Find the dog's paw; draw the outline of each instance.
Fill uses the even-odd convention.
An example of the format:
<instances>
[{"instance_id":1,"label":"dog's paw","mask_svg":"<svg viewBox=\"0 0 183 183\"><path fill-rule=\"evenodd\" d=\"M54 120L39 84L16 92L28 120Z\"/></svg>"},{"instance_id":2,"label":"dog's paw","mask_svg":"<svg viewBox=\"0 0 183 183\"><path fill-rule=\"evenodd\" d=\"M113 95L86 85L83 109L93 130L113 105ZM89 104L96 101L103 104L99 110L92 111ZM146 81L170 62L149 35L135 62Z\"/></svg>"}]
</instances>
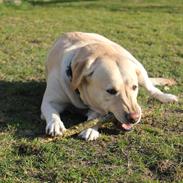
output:
<instances>
[{"instance_id":1,"label":"dog's paw","mask_svg":"<svg viewBox=\"0 0 183 183\"><path fill-rule=\"evenodd\" d=\"M100 135L98 131L97 130L92 128L89 128L85 130L80 133L79 136L81 138L88 141L96 140Z\"/></svg>"},{"instance_id":2,"label":"dog's paw","mask_svg":"<svg viewBox=\"0 0 183 183\"><path fill-rule=\"evenodd\" d=\"M53 120L49 122L46 127L46 134L53 136L59 136L63 135L63 134L66 130L66 129L62 121L54 119L51 119Z\"/></svg>"},{"instance_id":3,"label":"dog's paw","mask_svg":"<svg viewBox=\"0 0 183 183\"><path fill-rule=\"evenodd\" d=\"M178 102L178 97L174 95L170 94L164 94L162 95L164 96L160 97L160 101L164 103L173 102Z\"/></svg>"}]
</instances>

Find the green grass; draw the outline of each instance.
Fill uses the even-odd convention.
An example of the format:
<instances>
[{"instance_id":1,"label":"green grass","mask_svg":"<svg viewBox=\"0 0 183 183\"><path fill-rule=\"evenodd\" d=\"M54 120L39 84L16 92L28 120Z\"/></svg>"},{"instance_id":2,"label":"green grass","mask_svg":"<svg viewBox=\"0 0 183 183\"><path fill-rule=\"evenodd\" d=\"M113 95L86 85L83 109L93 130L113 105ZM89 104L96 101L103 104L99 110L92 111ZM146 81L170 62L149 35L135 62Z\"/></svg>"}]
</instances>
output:
<instances>
[{"instance_id":1,"label":"green grass","mask_svg":"<svg viewBox=\"0 0 183 183\"><path fill-rule=\"evenodd\" d=\"M14 183L21 182L115 182L183 182L183 177L183 99L183 15L183 5L181 0L135 0L129 1L125 0L105 1L55 1L47 2L35 1L24 2L21 6L5 5L0 5L0 182ZM180 102L176 104L163 104L149 97L143 89L140 91L139 100L144 112L144 116L141 123L132 131L128 133L122 133L113 127L107 126L101 129L102 136L99 140L92 142L87 142L80 140L75 137L66 139L57 139L51 140L44 137L45 122L40 120L40 105L45 86L44 61L47 53L54 41L61 33L70 31L82 31L99 33L121 44L143 63L150 76L157 76L168 77L176 79L177 85L172 87L167 91L179 96ZM83 119L76 114L65 113L64 120L74 123Z\"/></svg>"}]
</instances>

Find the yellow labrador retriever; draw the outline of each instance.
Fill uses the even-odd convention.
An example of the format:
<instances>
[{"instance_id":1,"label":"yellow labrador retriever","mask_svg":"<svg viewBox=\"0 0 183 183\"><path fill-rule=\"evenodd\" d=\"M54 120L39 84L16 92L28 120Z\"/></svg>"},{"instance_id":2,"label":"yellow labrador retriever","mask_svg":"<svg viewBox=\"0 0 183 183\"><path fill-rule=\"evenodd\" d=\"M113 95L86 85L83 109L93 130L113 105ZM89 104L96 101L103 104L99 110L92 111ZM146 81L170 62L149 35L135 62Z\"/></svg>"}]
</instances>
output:
<instances>
[{"instance_id":1,"label":"yellow labrador retriever","mask_svg":"<svg viewBox=\"0 0 183 183\"><path fill-rule=\"evenodd\" d=\"M141 120L141 109L137 101L137 97L139 85L144 86L151 95L162 102L172 102L177 101L177 97L171 94L166 94L164 93L154 86L145 69L129 52L119 45L98 34L92 33L72 32L66 34L56 41L48 56L46 64L47 78L47 85L41 106L42 118L46 120L46 133L52 136L62 135L66 129L60 117L60 113L69 105L71 104L78 108L87 108L90 110L87 115L88 120L110 112L113 113L117 120L121 123L121 127L129 131L135 123L136 124ZM80 133L80 137L86 140L96 140L99 136L98 127L95 126Z\"/></svg>"}]
</instances>

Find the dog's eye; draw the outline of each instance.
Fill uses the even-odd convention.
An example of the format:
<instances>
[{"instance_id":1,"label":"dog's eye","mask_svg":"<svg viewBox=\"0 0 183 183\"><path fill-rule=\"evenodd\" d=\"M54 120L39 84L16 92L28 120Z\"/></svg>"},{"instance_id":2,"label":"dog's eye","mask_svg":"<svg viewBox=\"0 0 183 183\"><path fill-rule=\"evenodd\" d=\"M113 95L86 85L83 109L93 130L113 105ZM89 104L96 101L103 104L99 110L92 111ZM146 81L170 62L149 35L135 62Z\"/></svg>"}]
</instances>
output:
<instances>
[{"instance_id":1,"label":"dog's eye","mask_svg":"<svg viewBox=\"0 0 183 183\"><path fill-rule=\"evenodd\" d=\"M116 95L118 93L116 89L112 88L110 89L105 90L110 94L112 95Z\"/></svg>"},{"instance_id":2,"label":"dog's eye","mask_svg":"<svg viewBox=\"0 0 183 183\"><path fill-rule=\"evenodd\" d=\"M137 85L133 85L132 88L134 90L138 89L137 88Z\"/></svg>"}]
</instances>

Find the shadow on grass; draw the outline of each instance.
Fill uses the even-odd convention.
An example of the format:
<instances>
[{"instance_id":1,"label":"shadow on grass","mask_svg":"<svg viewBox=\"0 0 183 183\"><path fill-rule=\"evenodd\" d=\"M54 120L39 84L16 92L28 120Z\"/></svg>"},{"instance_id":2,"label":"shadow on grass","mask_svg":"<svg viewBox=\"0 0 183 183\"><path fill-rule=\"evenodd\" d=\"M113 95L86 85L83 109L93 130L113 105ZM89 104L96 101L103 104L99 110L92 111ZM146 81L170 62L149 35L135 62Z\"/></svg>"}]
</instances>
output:
<instances>
[{"instance_id":1,"label":"shadow on grass","mask_svg":"<svg viewBox=\"0 0 183 183\"><path fill-rule=\"evenodd\" d=\"M39 136L45 135L45 122L40 119L40 108L43 95L46 86L45 82L39 81L14 82L0 81L0 132L10 130L14 130L17 137L22 137L33 138ZM81 111L78 116L78 111L73 108L70 108L69 112L67 111L64 112L62 120L67 121L66 128L70 128L69 127L85 120Z\"/></svg>"},{"instance_id":2,"label":"shadow on grass","mask_svg":"<svg viewBox=\"0 0 183 183\"><path fill-rule=\"evenodd\" d=\"M0 81L0 109L1 107L0 116L0 131L13 130L15 130L15 135L21 137L26 136L33 137L37 135L41 135L43 133L44 129L44 123L40 120L39 115L40 117L40 107L41 101L45 86L44 82L31 81L23 82L12 82Z\"/></svg>"},{"instance_id":3,"label":"shadow on grass","mask_svg":"<svg viewBox=\"0 0 183 183\"><path fill-rule=\"evenodd\" d=\"M57 4L66 3L79 2L83 2L86 1L84 2L89 1L98 1L96 0L51 0L47 1L41 0L28 0L29 3L34 6L38 5L39 6L44 6Z\"/></svg>"},{"instance_id":4,"label":"shadow on grass","mask_svg":"<svg viewBox=\"0 0 183 183\"><path fill-rule=\"evenodd\" d=\"M45 0L28 0L29 3L34 6L48 6L46 7L58 5L60 4L63 7L70 7L79 8L94 9L98 10L101 9L105 9L109 11L116 12L124 12L135 13L139 12L158 13L172 13L177 14L181 13L182 15L182 5L178 4L179 5L176 5L169 3L170 4L166 3L142 3L134 1L128 2L114 2L116 1L107 2L95 0Z\"/></svg>"},{"instance_id":5,"label":"shadow on grass","mask_svg":"<svg viewBox=\"0 0 183 183\"><path fill-rule=\"evenodd\" d=\"M128 12L135 13L139 12L154 13L182 13L182 7L178 6L174 6L167 4L159 4L153 3L155 4L149 3L145 4L141 3L134 3L132 4L121 4L121 6L115 6L115 4L112 6L108 6L106 5L110 11L115 12Z\"/></svg>"},{"instance_id":6,"label":"shadow on grass","mask_svg":"<svg viewBox=\"0 0 183 183\"><path fill-rule=\"evenodd\" d=\"M101 9L105 9L109 11L116 12L124 12L135 13L139 12L162 13L181 13L182 15L182 5L178 4L178 5L171 6L173 5L169 3L162 4L156 3L146 3L146 4L134 1L128 2L129 1L119 2L107 2L95 0L46 0L48 1L40 0L28 0L29 3L34 6L52 6L59 5L59 4L63 7L70 7L79 8L94 9L98 10Z\"/></svg>"}]
</instances>

